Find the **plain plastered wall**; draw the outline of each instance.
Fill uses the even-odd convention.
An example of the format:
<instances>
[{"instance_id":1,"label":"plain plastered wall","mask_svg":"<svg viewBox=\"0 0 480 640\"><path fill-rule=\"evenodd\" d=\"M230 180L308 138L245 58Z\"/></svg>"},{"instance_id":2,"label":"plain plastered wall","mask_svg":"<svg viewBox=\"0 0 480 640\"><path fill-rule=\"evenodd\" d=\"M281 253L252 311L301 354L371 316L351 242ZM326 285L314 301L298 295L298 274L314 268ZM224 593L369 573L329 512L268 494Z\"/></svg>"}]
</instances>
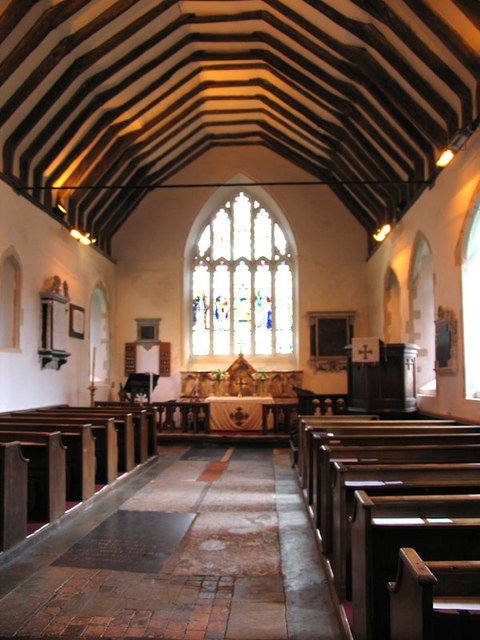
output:
<instances>
[{"instance_id":1,"label":"plain plastered wall","mask_svg":"<svg viewBox=\"0 0 480 640\"><path fill-rule=\"evenodd\" d=\"M88 391L90 363L89 342L89 308L91 296L96 285L101 284L106 292L111 316L115 314L115 265L93 248L82 246L70 237L67 230L4 183L0 181L0 256L4 256L13 251L20 264L22 281L21 286L21 319L19 349L0 349L0 410L11 410L59 403L88 404L90 395ZM71 302L85 309L85 340L67 336L66 350L71 354L66 363L58 370L41 369L38 352L40 346L41 322L40 293L46 280L55 275L67 283ZM98 389L96 398L105 399L110 391L107 385ZM68 324L68 304L66 320Z\"/></svg>"},{"instance_id":2,"label":"plain plastered wall","mask_svg":"<svg viewBox=\"0 0 480 640\"><path fill-rule=\"evenodd\" d=\"M383 336L383 315L384 277L387 267L391 265L400 283L401 309L403 332L402 341L409 342L409 276L413 251L418 234L422 234L430 246L434 265L434 286L435 308L440 306L453 310L457 320L458 334L457 357L457 373L450 375L438 374L436 396L419 396L419 407L425 411L467 419L476 420L480 418L480 401L465 399L464 386L461 281L461 244L463 240L463 233L469 213L480 188L480 135L474 134L466 146L438 176L433 187L426 189L417 201L394 228L391 234L368 261L368 292L370 327L373 335Z\"/></svg>"}]
</instances>

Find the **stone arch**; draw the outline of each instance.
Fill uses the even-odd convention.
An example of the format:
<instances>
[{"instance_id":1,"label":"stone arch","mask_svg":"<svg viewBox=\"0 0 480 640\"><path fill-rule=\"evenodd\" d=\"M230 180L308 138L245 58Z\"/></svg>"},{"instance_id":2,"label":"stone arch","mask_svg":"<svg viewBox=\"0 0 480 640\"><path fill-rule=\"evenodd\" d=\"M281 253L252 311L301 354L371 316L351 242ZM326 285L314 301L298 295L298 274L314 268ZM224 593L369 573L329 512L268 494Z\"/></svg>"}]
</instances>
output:
<instances>
[{"instance_id":1,"label":"stone arch","mask_svg":"<svg viewBox=\"0 0 480 640\"><path fill-rule=\"evenodd\" d=\"M4 251L0 260L0 348L7 349L19 349L20 345L21 303L22 271L20 258L14 247L10 247Z\"/></svg>"},{"instance_id":2,"label":"stone arch","mask_svg":"<svg viewBox=\"0 0 480 640\"><path fill-rule=\"evenodd\" d=\"M390 265L386 270L384 284L384 336L385 342L390 343L401 342L402 336L401 308L400 303L400 285L396 273Z\"/></svg>"},{"instance_id":3,"label":"stone arch","mask_svg":"<svg viewBox=\"0 0 480 640\"><path fill-rule=\"evenodd\" d=\"M432 252L427 239L422 232L418 232L412 250L409 274L409 297L410 315L409 326L410 342L417 344L419 348L417 360L417 391L433 393L436 389L435 364L435 285L434 264Z\"/></svg>"},{"instance_id":4,"label":"stone arch","mask_svg":"<svg viewBox=\"0 0 480 640\"><path fill-rule=\"evenodd\" d=\"M90 301L90 377L94 368L94 380L95 384L107 384L110 377L110 314L106 288L100 281L94 287L91 294Z\"/></svg>"}]
</instances>

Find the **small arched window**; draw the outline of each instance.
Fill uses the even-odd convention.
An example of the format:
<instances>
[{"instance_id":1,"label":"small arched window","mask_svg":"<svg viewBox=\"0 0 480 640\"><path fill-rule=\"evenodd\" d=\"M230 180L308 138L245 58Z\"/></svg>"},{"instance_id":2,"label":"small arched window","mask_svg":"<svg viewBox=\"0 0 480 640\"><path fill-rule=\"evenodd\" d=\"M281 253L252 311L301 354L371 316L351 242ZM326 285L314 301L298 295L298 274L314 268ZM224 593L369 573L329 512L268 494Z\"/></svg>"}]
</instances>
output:
<instances>
[{"instance_id":1,"label":"small arched window","mask_svg":"<svg viewBox=\"0 0 480 640\"><path fill-rule=\"evenodd\" d=\"M94 381L102 383L108 382L110 365L109 338L110 331L109 326L109 316L107 303L103 289L97 285L92 295L90 307L90 344L91 362L90 371L94 371Z\"/></svg>"},{"instance_id":2,"label":"small arched window","mask_svg":"<svg viewBox=\"0 0 480 640\"><path fill-rule=\"evenodd\" d=\"M2 261L0 267L0 348L11 349L19 349L20 320L20 302L21 280L21 271L20 266L17 260L12 254L8 254Z\"/></svg>"},{"instance_id":3,"label":"small arched window","mask_svg":"<svg viewBox=\"0 0 480 640\"><path fill-rule=\"evenodd\" d=\"M241 191L214 213L201 231L196 241L192 269L191 285L192 297L192 319L191 350L193 356L217 356L237 354L269 356L293 353L294 287L292 251L286 234L280 225L259 201Z\"/></svg>"},{"instance_id":4,"label":"small arched window","mask_svg":"<svg viewBox=\"0 0 480 640\"><path fill-rule=\"evenodd\" d=\"M426 394L434 394L436 390L435 360L435 311L434 288L434 274L433 257L428 243L424 237L419 235L415 244L410 271L410 330L411 342L416 343L420 347L417 359L417 391Z\"/></svg>"},{"instance_id":5,"label":"small arched window","mask_svg":"<svg viewBox=\"0 0 480 640\"><path fill-rule=\"evenodd\" d=\"M401 342L401 324L400 301L400 286L396 274L390 266L386 274L385 280L384 303L384 336L387 343Z\"/></svg>"},{"instance_id":6,"label":"small arched window","mask_svg":"<svg viewBox=\"0 0 480 640\"><path fill-rule=\"evenodd\" d=\"M479 287L480 279L480 196L479 194L470 214L463 245L462 276L463 329L464 335L464 357L466 393L466 398L480 398L480 337L479 333L480 303Z\"/></svg>"}]
</instances>

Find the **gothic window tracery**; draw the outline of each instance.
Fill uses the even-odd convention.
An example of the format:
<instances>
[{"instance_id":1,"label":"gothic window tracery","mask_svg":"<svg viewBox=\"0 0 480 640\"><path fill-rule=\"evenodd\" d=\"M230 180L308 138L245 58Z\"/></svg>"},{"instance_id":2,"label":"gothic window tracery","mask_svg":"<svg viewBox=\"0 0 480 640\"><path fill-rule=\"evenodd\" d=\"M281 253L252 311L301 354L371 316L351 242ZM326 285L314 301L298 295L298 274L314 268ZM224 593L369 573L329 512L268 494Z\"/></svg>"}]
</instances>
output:
<instances>
[{"instance_id":1,"label":"gothic window tracery","mask_svg":"<svg viewBox=\"0 0 480 640\"><path fill-rule=\"evenodd\" d=\"M192 352L194 356L239 354L268 356L293 353L293 309L294 287L292 253L285 233L274 218L258 201L243 192L239 193L219 208L199 234L192 270Z\"/></svg>"}]
</instances>

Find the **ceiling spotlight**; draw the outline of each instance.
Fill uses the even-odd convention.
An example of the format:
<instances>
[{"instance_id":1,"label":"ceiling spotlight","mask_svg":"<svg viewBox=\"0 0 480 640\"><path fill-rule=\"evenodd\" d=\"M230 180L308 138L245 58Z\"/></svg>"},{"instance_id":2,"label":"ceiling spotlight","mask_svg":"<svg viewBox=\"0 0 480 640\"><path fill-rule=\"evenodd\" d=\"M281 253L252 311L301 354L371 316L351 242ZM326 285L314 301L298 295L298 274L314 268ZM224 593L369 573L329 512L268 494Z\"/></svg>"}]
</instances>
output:
<instances>
[{"instance_id":1,"label":"ceiling spotlight","mask_svg":"<svg viewBox=\"0 0 480 640\"><path fill-rule=\"evenodd\" d=\"M470 132L463 130L459 130L456 134L452 139L448 147L443 150L440 156L436 162L437 167L444 167L448 165L455 155L463 146L469 138Z\"/></svg>"},{"instance_id":2,"label":"ceiling spotlight","mask_svg":"<svg viewBox=\"0 0 480 640\"><path fill-rule=\"evenodd\" d=\"M374 239L378 242L382 242L390 232L391 230L391 226L389 223L385 223L381 228L379 228L375 234L373 234Z\"/></svg>"},{"instance_id":3,"label":"ceiling spotlight","mask_svg":"<svg viewBox=\"0 0 480 640\"><path fill-rule=\"evenodd\" d=\"M92 238L91 237L89 232L85 234L79 231L78 229L72 228L70 231L70 235L84 245L88 245L92 244L96 242L96 239Z\"/></svg>"},{"instance_id":4,"label":"ceiling spotlight","mask_svg":"<svg viewBox=\"0 0 480 640\"><path fill-rule=\"evenodd\" d=\"M67 210L66 209L61 203L57 203L56 208L63 214L67 214Z\"/></svg>"}]
</instances>

